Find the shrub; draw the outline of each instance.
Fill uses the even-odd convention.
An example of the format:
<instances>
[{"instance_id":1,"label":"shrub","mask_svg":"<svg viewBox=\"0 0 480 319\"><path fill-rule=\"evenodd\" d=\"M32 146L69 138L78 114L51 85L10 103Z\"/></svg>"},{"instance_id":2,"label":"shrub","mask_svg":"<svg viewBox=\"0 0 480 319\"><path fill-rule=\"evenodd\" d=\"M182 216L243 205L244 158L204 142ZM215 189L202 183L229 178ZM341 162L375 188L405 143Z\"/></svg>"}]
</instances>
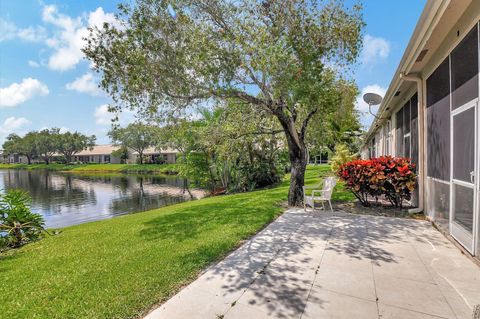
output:
<instances>
[{"instance_id":1,"label":"shrub","mask_svg":"<svg viewBox=\"0 0 480 319\"><path fill-rule=\"evenodd\" d=\"M415 189L416 182L415 165L411 163L409 159L405 158L394 158L386 155L385 157L375 158L368 160L354 160L341 165L337 172L338 176L346 183L346 187L351 190L354 194L364 206L369 206L368 197L370 196L376 199L383 195L393 206L402 207L404 200L410 200L412 191Z\"/></svg>"},{"instance_id":2,"label":"shrub","mask_svg":"<svg viewBox=\"0 0 480 319\"><path fill-rule=\"evenodd\" d=\"M30 207L30 198L26 192L19 190L10 190L5 194L0 196L0 246L3 247L17 248L27 243L38 239L44 230L44 220L42 216L31 212Z\"/></svg>"},{"instance_id":3,"label":"shrub","mask_svg":"<svg viewBox=\"0 0 480 319\"><path fill-rule=\"evenodd\" d=\"M333 172L337 172L342 165L355 159L356 156L350 152L347 146L343 144L341 144L336 147L335 152L330 162L331 166Z\"/></svg>"}]
</instances>

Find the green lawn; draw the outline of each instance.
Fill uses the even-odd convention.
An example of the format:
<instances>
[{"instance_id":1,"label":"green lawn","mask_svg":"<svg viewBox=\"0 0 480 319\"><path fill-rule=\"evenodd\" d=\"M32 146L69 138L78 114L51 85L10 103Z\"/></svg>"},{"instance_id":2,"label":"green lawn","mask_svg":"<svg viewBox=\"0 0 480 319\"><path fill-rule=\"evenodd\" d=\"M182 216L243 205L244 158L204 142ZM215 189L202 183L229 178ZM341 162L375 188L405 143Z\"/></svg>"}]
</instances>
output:
<instances>
[{"instance_id":1,"label":"green lawn","mask_svg":"<svg viewBox=\"0 0 480 319\"><path fill-rule=\"evenodd\" d=\"M44 169L56 171L83 172L105 172L128 173L148 173L171 174L176 174L178 165L176 164L99 164L76 164L72 165L60 164L33 164L29 165L25 164L0 164L0 169L26 169L30 170L37 169Z\"/></svg>"},{"instance_id":2,"label":"green lawn","mask_svg":"<svg viewBox=\"0 0 480 319\"><path fill-rule=\"evenodd\" d=\"M165 300L185 284L193 280L203 268L225 255L239 244L241 240L247 239L283 212L279 204L286 199L289 182L285 181L280 185L274 188L254 192L207 198L150 211L66 228L59 235L51 236L2 257L0 261L0 318L136 318L144 314L154 305ZM307 169L306 183L311 185L319 182L318 176L330 175L329 166L318 166ZM348 195L340 185L333 197L338 200L352 199L352 195Z\"/></svg>"}]
</instances>

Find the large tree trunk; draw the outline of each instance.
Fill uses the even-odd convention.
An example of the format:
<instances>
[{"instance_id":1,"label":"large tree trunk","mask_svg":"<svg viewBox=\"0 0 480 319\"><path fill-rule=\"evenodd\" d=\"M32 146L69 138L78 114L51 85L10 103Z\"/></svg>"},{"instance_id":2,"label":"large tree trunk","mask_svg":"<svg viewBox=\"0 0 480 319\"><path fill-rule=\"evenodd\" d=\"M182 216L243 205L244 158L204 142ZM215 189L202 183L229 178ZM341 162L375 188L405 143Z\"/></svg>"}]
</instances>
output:
<instances>
[{"instance_id":1,"label":"large tree trunk","mask_svg":"<svg viewBox=\"0 0 480 319\"><path fill-rule=\"evenodd\" d=\"M304 180L307 163L305 151L305 147L292 150L289 146L289 154L291 166L291 170L290 185L288 197L288 202L289 206L301 206L303 203L303 192Z\"/></svg>"},{"instance_id":2,"label":"large tree trunk","mask_svg":"<svg viewBox=\"0 0 480 319\"><path fill-rule=\"evenodd\" d=\"M293 122L286 125L283 125L287 140L291 170L290 185L288 197L288 206L301 206L303 203L303 192L304 180L307 163L306 149L303 137L298 134L296 130Z\"/></svg>"},{"instance_id":3,"label":"large tree trunk","mask_svg":"<svg viewBox=\"0 0 480 319\"><path fill-rule=\"evenodd\" d=\"M30 165L31 163L31 156L27 156L29 155L25 156L27 157L27 164Z\"/></svg>"},{"instance_id":4,"label":"large tree trunk","mask_svg":"<svg viewBox=\"0 0 480 319\"><path fill-rule=\"evenodd\" d=\"M71 164L73 156L73 154L66 153L65 155L64 153L66 164Z\"/></svg>"}]
</instances>

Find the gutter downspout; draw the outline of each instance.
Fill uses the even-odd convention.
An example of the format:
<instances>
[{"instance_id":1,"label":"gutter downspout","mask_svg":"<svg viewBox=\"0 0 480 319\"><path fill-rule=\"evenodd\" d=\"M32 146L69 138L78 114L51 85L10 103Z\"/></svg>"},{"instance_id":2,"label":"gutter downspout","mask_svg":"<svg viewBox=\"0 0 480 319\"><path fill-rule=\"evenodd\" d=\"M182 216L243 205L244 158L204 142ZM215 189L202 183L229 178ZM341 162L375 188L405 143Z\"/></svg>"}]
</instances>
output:
<instances>
[{"instance_id":1,"label":"gutter downspout","mask_svg":"<svg viewBox=\"0 0 480 319\"><path fill-rule=\"evenodd\" d=\"M418 101L418 143L419 147L418 152L419 158L418 162L419 188L419 202L418 207L408 210L409 214L419 213L424 211L425 180L425 150L424 135L425 129L424 122L425 114L423 105L424 98L423 81L420 75L416 74L411 75L407 75L403 72L400 73L400 78L404 80L404 81L415 82L417 83Z\"/></svg>"}]
</instances>

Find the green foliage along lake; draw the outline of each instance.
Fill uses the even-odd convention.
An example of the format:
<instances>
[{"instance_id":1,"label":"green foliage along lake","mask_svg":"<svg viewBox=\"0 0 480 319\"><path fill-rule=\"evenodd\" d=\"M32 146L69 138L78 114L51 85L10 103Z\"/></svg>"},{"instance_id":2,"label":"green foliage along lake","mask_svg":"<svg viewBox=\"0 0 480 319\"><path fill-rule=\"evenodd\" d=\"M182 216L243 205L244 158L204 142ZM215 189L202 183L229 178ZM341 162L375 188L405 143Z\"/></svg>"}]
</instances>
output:
<instances>
[{"instance_id":1,"label":"green foliage along lake","mask_svg":"<svg viewBox=\"0 0 480 319\"><path fill-rule=\"evenodd\" d=\"M0 169L0 193L12 188L19 188L28 192L32 198L32 211L39 213L44 216L48 228L64 227L91 221L105 219L120 215L153 209L194 199L203 196L203 191L187 189L187 180L178 177L157 175L88 173L70 173L41 170L14 170Z\"/></svg>"}]
</instances>

